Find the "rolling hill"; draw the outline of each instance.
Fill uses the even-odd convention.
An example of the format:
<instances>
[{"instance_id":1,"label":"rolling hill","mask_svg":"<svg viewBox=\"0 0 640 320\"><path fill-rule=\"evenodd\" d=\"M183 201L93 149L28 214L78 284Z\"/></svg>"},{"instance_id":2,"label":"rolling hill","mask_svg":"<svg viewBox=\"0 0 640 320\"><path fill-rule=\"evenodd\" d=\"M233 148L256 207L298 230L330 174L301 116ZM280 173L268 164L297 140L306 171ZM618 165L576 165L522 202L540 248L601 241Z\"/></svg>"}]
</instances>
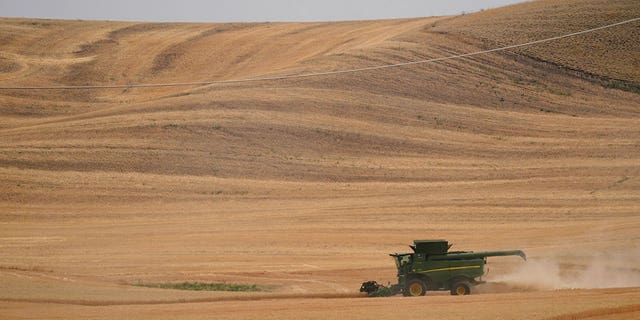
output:
<instances>
[{"instance_id":1,"label":"rolling hill","mask_svg":"<svg viewBox=\"0 0 640 320\"><path fill-rule=\"evenodd\" d=\"M479 309L487 320L507 315L526 319L586 317L638 317L640 194L640 23L636 22L548 43L466 58L353 73L279 80L171 87L80 90L0 90L0 307L11 317L109 318L137 313L141 318L202 317L218 314L222 318L367 318L431 310L434 317L449 318ZM307 23L204 24L0 19L0 87L164 83L231 80L362 68L444 57L548 38L639 17L640 7L636 1L562 1L531 2L460 16L392 20ZM434 302L396 299L362 300L355 292L360 282L371 279L393 281L396 272L385 254L404 250L413 239L446 237L460 249L491 250L521 248L535 261L553 261L559 281L553 286L515 284L498 277L522 266L510 260L495 260L489 280L506 281L464 301L445 296L427 297ZM276 292L259 294L187 292L136 287L130 284L179 281L237 282L274 286ZM566 275L588 270L595 259L600 270L624 275L624 282L594 274L574 291L564 291ZM560 307L548 307L553 301L563 301Z\"/></svg>"}]
</instances>

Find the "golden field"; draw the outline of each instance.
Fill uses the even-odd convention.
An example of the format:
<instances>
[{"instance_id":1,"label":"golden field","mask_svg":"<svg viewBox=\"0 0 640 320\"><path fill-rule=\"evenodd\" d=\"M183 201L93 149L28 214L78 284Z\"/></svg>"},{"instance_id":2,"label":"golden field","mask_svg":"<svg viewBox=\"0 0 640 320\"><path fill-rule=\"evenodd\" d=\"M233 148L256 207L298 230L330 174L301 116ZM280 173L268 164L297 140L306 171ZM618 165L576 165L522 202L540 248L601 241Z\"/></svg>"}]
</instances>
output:
<instances>
[{"instance_id":1,"label":"golden field","mask_svg":"<svg viewBox=\"0 0 640 320\"><path fill-rule=\"evenodd\" d=\"M399 317L501 319L638 319L640 308L640 22L530 47L454 60L347 74L269 81L178 87L83 90L0 90L0 314L6 319L211 319L362 319ZM634 1L562 1L534 1L462 16L392 20L313 23L192 24L0 19L0 87L161 83L228 80L359 68L455 55L556 36L640 17L640 5ZM516 258L489 258L488 283L466 297L433 292L422 298L363 298L357 291L364 280L395 281L395 266L387 254L406 251L414 239L446 238L460 250L523 249L530 259L525 263ZM271 292L198 292L137 287L135 283L170 283L187 281L240 283L270 286Z\"/></svg>"}]
</instances>

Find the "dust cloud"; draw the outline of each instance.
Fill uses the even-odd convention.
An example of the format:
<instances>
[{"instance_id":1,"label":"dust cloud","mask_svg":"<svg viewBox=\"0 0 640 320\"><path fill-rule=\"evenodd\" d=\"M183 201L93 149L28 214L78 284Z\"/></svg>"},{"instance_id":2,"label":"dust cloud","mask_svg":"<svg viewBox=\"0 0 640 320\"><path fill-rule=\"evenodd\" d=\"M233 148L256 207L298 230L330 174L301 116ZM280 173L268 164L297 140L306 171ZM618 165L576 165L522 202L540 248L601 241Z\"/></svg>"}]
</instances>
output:
<instances>
[{"instance_id":1,"label":"dust cloud","mask_svg":"<svg viewBox=\"0 0 640 320\"><path fill-rule=\"evenodd\" d=\"M514 272L496 277L494 280L511 286L529 288L535 290L582 289L640 287L640 251L637 247L625 253L590 253L577 256L573 253L566 256L536 257L524 263Z\"/></svg>"}]
</instances>

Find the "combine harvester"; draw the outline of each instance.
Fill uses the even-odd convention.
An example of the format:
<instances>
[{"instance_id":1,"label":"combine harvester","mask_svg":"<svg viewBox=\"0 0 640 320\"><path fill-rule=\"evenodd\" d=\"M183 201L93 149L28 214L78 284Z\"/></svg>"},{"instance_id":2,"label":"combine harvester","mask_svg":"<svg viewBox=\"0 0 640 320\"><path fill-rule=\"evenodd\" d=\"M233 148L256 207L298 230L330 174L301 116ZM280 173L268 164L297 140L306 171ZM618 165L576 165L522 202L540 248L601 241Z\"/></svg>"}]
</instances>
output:
<instances>
[{"instance_id":1,"label":"combine harvester","mask_svg":"<svg viewBox=\"0 0 640 320\"><path fill-rule=\"evenodd\" d=\"M507 256L516 255L522 257L526 262L526 254L520 250L476 252L454 251L448 251L451 247L446 240L415 240L412 248L414 253L390 254L396 263L398 274L398 283L387 287L373 281L363 282L359 292L366 292L370 297L391 296L401 293L405 296L424 296L428 290L437 291L450 291L452 295L470 295L472 287L484 283L481 278L485 273L484 267L486 263L486 258L492 256Z\"/></svg>"}]
</instances>

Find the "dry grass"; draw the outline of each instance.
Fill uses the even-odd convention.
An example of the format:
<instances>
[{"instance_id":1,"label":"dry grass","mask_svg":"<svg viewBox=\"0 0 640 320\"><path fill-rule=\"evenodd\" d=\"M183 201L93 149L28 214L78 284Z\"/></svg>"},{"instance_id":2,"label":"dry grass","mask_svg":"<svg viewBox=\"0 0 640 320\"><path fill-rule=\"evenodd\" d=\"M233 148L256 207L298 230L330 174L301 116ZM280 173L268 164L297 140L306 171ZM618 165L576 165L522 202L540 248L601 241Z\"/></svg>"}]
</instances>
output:
<instances>
[{"instance_id":1,"label":"dry grass","mask_svg":"<svg viewBox=\"0 0 640 320\"><path fill-rule=\"evenodd\" d=\"M469 15L438 24L434 31L441 32L460 33L484 40L489 46L514 44L547 38L572 32L576 32L639 17L640 7L636 1L630 0L617 1L577 0L554 1L543 0L487 11L473 15ZM637 71L640 67L640 30L637 23L622 26L519 50L519 53L569 69L594 78L617 79L632 84L637 91L640 76ZM548 19L556 16L560 19Z\"/></svg>"},{"instance_id":2,"label":"dry grass","mask_svg":"<svg viewBox=\"0 0 640 320\"><path fill-rule=\"evenodd\" d=\"M394 266L386 253L404 251L414 238L447 238L462 250L524 249L533 260L549 257L572 270L586 270L594 253L611 253L625 261L607 260L604 267L637 273L639 236L640 174L640 95L601 85L608 77L638 85L637 51L633 27L608 46L609 32L604 32L587 52L579 41L433 64L348 75L270 82L199 87L84 91L0 91L0 307L7 318L106 318L138 316L143 319L177 318L346 318L397 317L429 314L436 318L457 318L471 313L485 319L506 318L541 319L552 317L637 318L638 289L591 289L552 291L498 284L472 297L429 296L424 299L360 299L356 291L363 280L394 281ZM628 1L615 2L606 10L594 10L601 2L541 1L459 17L337 23L247 24L160 24L2 19L0 25L0 85L18 85L198 81L342 69L424 59L564 33L629 16L638 6ZM130 287L134 283L228 282L278 287L271 293L194 292ZM489 281L519 268L519 261L491 258Z\"/></svg>"}]
</instances>

